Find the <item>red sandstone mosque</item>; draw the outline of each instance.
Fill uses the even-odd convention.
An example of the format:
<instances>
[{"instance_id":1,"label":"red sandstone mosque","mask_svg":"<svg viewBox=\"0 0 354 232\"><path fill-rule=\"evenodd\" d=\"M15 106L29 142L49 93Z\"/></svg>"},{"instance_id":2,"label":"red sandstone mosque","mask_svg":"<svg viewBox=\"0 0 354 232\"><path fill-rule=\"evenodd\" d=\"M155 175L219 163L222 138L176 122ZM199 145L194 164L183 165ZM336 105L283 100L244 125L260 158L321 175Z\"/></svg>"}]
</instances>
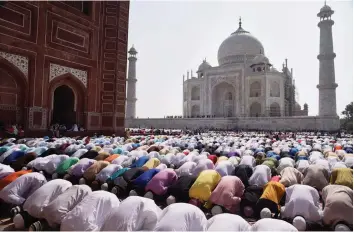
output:
<instances>
[{"instance_id":1,"label":"red sandstone mosque","mask_svg":"<svg viewBox=\"0 0 354 232\"><path fill-rule=\"evenodd\" d=\"M129 5L129 1L109 1L105 2L75 1L8 2L0 2L0 120L4 123L15 123L23 125L25 131L38 133L47 130L50 125L55 122L78 124L89 131L98 131L108 133L118 133L124 130L127 52Z\"/></svg>"}]
</instances>

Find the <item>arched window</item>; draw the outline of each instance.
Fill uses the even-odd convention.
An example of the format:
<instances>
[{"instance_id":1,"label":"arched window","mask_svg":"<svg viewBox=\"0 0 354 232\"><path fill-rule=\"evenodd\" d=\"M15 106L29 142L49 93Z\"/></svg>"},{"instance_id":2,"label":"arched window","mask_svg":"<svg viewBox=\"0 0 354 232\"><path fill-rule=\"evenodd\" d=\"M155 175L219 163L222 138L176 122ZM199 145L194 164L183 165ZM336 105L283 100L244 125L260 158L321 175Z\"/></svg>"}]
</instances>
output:
<instances>
[{"instance_id":1,"label":"arched window","mask_svg":"<svg viewBox=\"0 0 354 232\"><path fill-rule=\"evenodd\" d=\"M250 97L259 97L261 94L261 85L259 81L255 81L257 82L253 82L250 87Z\"/></svg>"},{"instance_id":2,"label":"arched window","mask_svg":"<svg viewBox=\"0 0 354 232\"><path fill-rule=\"evenodd\" d=\"M229 100L229 101L233 100L233 97L231 92L227 92L225 98L225 100Z\"/></svg>"},{"instance_id":3,"label":"arched window","mask_svg":"<svg viewBox=\"0 0 354 232\"><path fill-rule=\"evenodd\" d=\"M279 117L281 116L280 111L280 107L278 103L275 102L271 104L270 109L270 116L273 117Z\"/></svg>"},{"instance_id":4,"label":"arched window","mask_svg":"<svg viewBox=\"0 0 354 232\"><path fill-rule=\"evenodd\" d=\"M191 95L191 100L200 100L200 88L197 86L196 86L192 88Z\"/></svg>"},{"instance_id":5,"label":"arched window","mask_svg":"<svg viewBox=\"0 0 354 232\"><path fill-rule=\"evenodd\" d=\"M200 106L198 105L193 105L191 111L191 115L192 117L196 117L200 115Z\"/></svg>"},{"instance_id":6,"label":"arched window","mask_svg":"<svg viewBox=\"0 0 354 232\"><path fill-rule=\"evenodd\" d=\"M250 116L253 117L257 117L261 116L261 104L257 102L254 102L250 107Z\"/></svg>"},{"instance_id":7,"label":"arched window","mask_svg":"<svg viewBox=\"0 0 354 232\"><path fill-rule=\"evenodd\" d=\"M270 88L270 97L280 97L280 88L279 84L275 81L273 81L272 83L271 81Z\"/></svg>"}]
</instances>

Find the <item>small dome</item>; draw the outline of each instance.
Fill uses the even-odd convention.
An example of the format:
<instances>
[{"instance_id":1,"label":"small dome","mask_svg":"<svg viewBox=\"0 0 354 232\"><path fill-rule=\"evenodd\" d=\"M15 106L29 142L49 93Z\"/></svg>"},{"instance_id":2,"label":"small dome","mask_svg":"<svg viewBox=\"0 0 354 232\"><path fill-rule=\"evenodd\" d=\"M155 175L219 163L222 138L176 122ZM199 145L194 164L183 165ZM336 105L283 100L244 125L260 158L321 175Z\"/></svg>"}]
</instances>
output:
<instances>
[{"instance_id":1,"label":"small dome","mask_svg":"<svg viewBox=\"0 0 354 232\"><path fill-rule=\"evenodd\" d=\"M255 64L269 64L269 59L265 56L262 54L257 55L253 60L252 63Z\"/></svg>"},{"instance_id":2,"label":"small dome","mask_svg":"<svg viewBox=\"0 0 354 232\"><path fill-rule=\"evenodd\" d=\"M200 71L202 71L213 67L205 60L203 60L202 65L201 63L198 69L198 73Z\"/></svg>"},{"instance_id":3,"label":"small dome","mask_svg":"<svg viewBox=\"0 0 354 232\"><path fill-rule=\"evenodd\" d=\"M320 12L316 15L319 17L327 17L331 16L334 12L331 8L331 7L325 4L320 10Z\"/></svg>"},{"instance_id":4,"label":"small dome","mask_svg":"<svg viewBox=\"0 0 354 232\"><path fill-rule=\"evenodd\" d=\"M327 6L329 5L324 5L320 10L320 12L328 12L332 11L331 7Z\"/></svg>"},{"instance_id":5,"label":"small dome","mask_svg":"<svg viewBox=\"0 0 354 232\"><path fill-rule=\"evenodd\" d=\"M138 53L136 49L135 49L133 45L129 50L128 53L131 54L137 54Z\"/></svg>"}]
</instances>

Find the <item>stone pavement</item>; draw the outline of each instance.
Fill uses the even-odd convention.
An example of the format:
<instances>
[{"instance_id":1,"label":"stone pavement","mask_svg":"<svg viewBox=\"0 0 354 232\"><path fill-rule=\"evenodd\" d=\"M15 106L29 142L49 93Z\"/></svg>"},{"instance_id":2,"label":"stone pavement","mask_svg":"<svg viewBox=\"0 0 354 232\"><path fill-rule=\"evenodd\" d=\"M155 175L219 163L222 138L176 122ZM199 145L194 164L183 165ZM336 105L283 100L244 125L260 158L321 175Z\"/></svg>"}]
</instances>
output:
<instances>
[{"instance_id":1,"label":"stone pavement","mask_svg":"<svg viewBox=\"0 0 354 232\"><path fill-rule=\"evenodd\" d=\"M1 218L0 221L0 231L14 231L15 229L12 222L11 218Z\"/></svg>"}]
</instances>

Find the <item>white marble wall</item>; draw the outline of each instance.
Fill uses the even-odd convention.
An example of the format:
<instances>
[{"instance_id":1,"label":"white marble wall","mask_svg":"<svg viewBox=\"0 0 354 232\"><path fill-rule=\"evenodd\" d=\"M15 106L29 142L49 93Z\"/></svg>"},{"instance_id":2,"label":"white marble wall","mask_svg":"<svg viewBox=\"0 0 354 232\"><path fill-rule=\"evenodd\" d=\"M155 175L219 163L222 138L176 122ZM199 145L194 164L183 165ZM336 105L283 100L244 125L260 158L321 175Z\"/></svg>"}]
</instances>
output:
<instances>
[{"instance_id":1,"label":"white marble wall","mask_svg":"<svg viewBox=\"0 0 354 232\"><path fill-rule=\"evenodd\" d=\"M194 119L190 118L174 119L155 118L151 119L126 119L126 128L137 128L139 127L144 128L158 128L183 129L187 128L191 129L206 128L219 128L230 129L237 128L241 129L268 130L317 130L334 131L339 129L339 117L320 117L299 116L295 117L273 117L251 118L206 118Z\"/></svg>"}]
</instances>

